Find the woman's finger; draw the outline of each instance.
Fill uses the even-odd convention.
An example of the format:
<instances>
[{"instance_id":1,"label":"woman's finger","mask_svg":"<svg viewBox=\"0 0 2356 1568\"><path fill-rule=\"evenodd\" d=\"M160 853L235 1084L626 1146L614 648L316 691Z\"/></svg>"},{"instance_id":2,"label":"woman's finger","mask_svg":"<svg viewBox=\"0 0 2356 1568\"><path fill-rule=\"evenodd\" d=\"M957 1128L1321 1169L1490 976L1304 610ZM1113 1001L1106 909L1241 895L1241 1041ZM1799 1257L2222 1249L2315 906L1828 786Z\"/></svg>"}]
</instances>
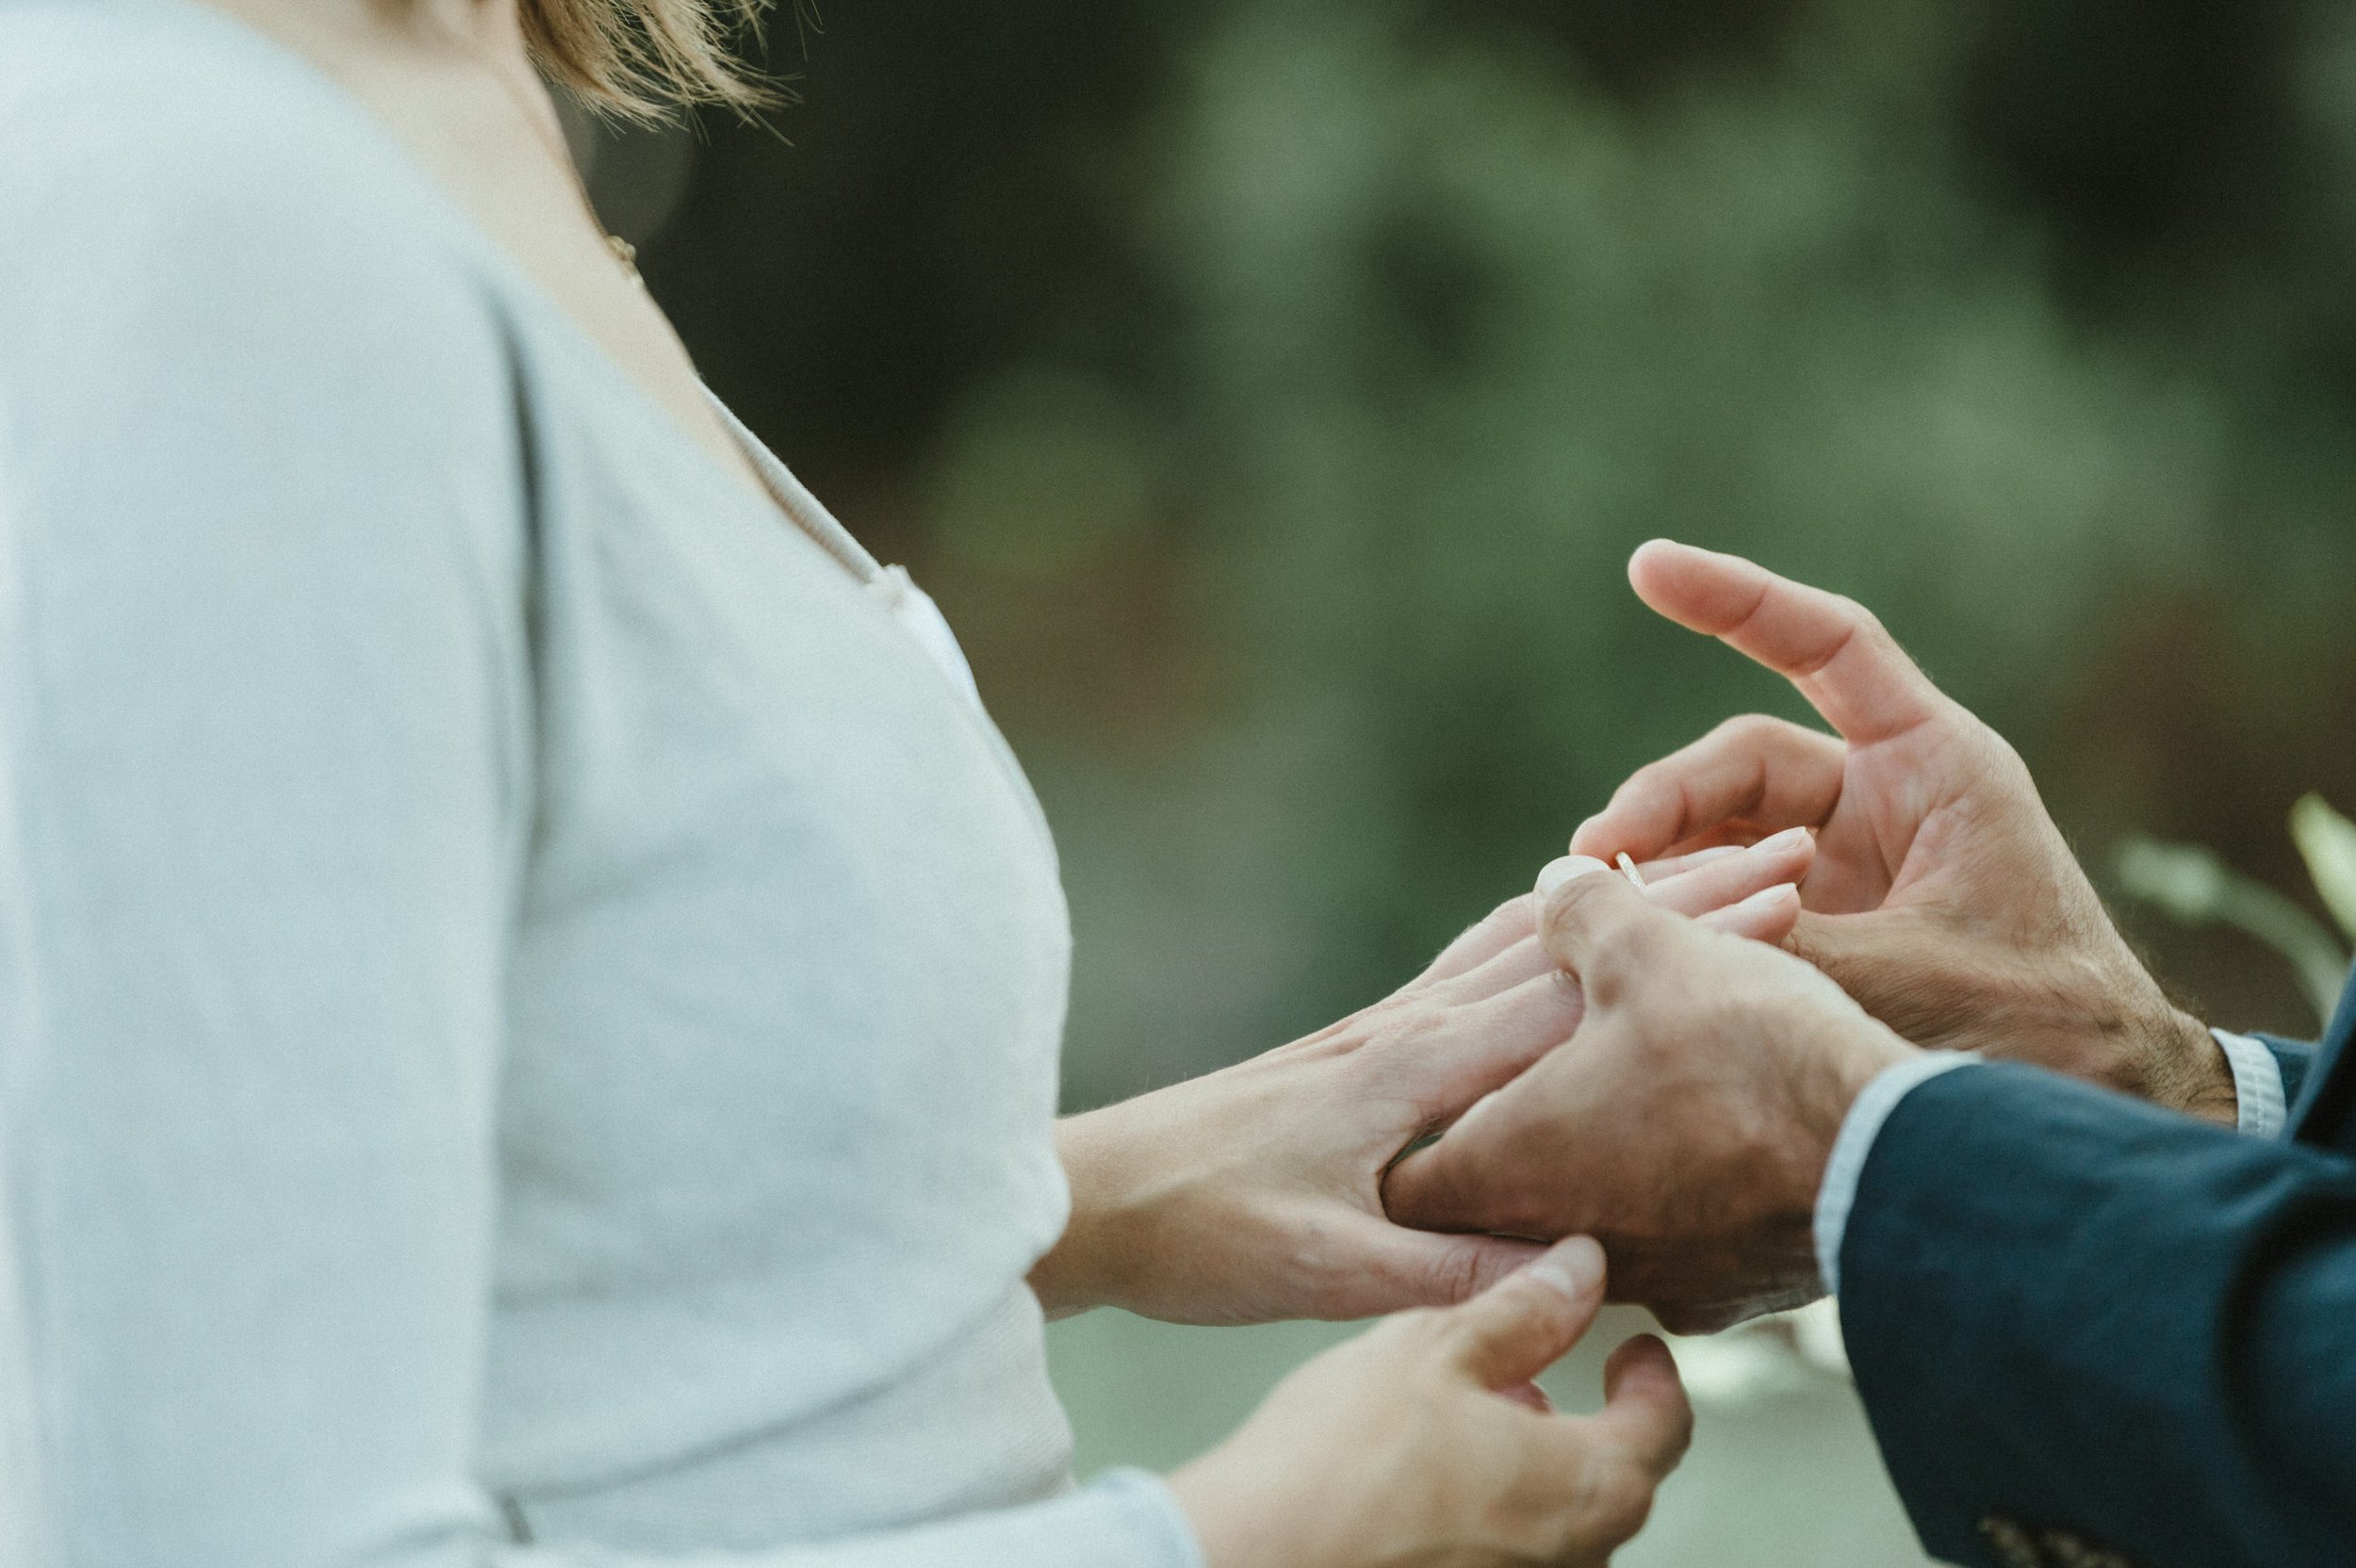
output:
<instances>
[{"instance_id":1,"label":"woman's finger","mask_svg":"<svg viewBox=\"0 0 2356 1568\"><path fill-rule=\"evenodd\" d=\"M1737 818L1768 829L1823 825L1841 797L1847 748L1841 739L1762 714L1726 720L1700 740L1638 771L1620 786L1603 810L1580 825L1571 840L1571 851L1607 859L1624 852L1640 860L1663 854Z\"/></svg>"},{"instance_id":2,"label":"woman's finger","mask_svg":"<svg viewBox=\"0 0 2356 1568\"><path fill-rule=\"evenodd\" d=\"M1535 932L1537 905L1534 896L1525 895L1507 901L1452 941L1412 984L1419 985L1455 978L1469 972Z\"/></svg>"},{"instance_id":3,"label":"woman's finger","mask_svg":"<svg viewBox=\"0 0 2356 1568\"><path fill-rule=\"evenodd\" d=\"M1605 1263L1602 1248L1589 1237L1567 1238L1485 1292L1450 1310L1443 1326L1446 1352L1455 1366L1485 1389L1500 1390L1530 1380L1569 1350L1591 1324L1603 1300Z\"/></svg>"},{"instance_id":4,"label":"woman's finger","mask_svg":"<svg viewBox=\"0 0 2356 1568\"><path fill-rule=\"evenodd\" d=\"M1806 829L1792 829L1751 845L1710 848L1640 867L1648 899L1666 909L1694 917L1728 908L1773 886L1802 881L1814 861L1815 839ZM1417 983L1448 986L1449 994L1475 1001L1509 993L1555 968L1536 939L1537 898L1571 876L1604 868L1601 861L1576 856L1560 858L1540 872L1537 893L1509 902L1452 944Z\"/></svg>"},{"instance_id":5,"label":"woman's finger","mask_svg":"<svg viewBox=\"0 0 2356 1568\"><path fill-rule=\"evenodd\" d=\"M1733 906L1697 917L1696 924L1776 946L1785 946L1798 926L1804 913L1801 895L1795 884L1782 884L1763 890Z\"/></svg>"},{"instance_id":6,"label":"woman's finger","mask_svg":"<svg viewBox=\"0 0 2356 1568\"><path fill-rule=\"evenodd\" d=\"M1794 827L1728 855L1709 859L1673 876L1646 880L1646 895L1657 905L1681 914L1696 917L1734 906L1767 888L1802 881L1816 858L1815 837L1805 827Z\"/></svg>"},{"instance_id":7,"label":"woman's finger","mask_svg":"<svg viewBox=\"0 0 2356 1568\"><path fill-rule=\"evenodd\" d=\"M1596 1431L1629 1456L1657 1481L1673 1470L1690 1445L1693 1417L1671 1355L1662 1340L1648 1334L1634 1337L1618 1348L1607 1362L1604 1380L1607 1404L1591 1421Z\"/></svg>"},{"instance_id":8,"label":"woman's finger","mask_svg":"<svg viewBox=\"0 0 2356 1568\"><path fill-rule=\"evenodd\" d=\"M1661 858L1638 863L1640 874L1648 884L1667 879L1710 862L1738 853L1749 843L1749 839L1739 841L1730 840L1726 842L1670 853Z\"/></svg>"},{"instance_id":9,"label":"woman's finger","mask_svg":"<svg viewBox=\"0 0 2356 1568\"><path fill-rule=\"evenodd\" d=\"M1527 959L1533 972L1518 984L1487 999L1457 1004L1450 1019L1448 1034L1419 1054L1415 1075L1423 1080L1415 1097L1428 1119L1447 1120L1513 1079L1577 1031L1585 1011L1582 989L1534 939L1528 945Z\"/></svg>"},{"instance_id":10,"label":"woman's finger","mask_svg":"<svg viewBox=\"0 0 2356 1568\"><path fill-rule=\"evenodd\" d=\"M1566 1513L1556 1526L1579 1546L1565 1561L1597 1561L1644 1527L1661 1482L1678 1462L1690 1442L1693 1414L1664 1345L1646 1334L1625 1343L1606 1364L1606 1408L1595 1417L1544 1423L1537 1429L1549 1453L1548 1471L1570 1479Z\"/></svg>"},{"instance_id":11,"label":"woman's finger","mask_svg":"<svg viewBox=\"0 0 2356 1568\"><path fill-rule=\"evenodd\" d=\"M1556 968L1539 941L1533 926L1531 933L1472 971L1445 983L1448 998L1468 1004L1503 994Z\"/></svg>"}]
</instances>

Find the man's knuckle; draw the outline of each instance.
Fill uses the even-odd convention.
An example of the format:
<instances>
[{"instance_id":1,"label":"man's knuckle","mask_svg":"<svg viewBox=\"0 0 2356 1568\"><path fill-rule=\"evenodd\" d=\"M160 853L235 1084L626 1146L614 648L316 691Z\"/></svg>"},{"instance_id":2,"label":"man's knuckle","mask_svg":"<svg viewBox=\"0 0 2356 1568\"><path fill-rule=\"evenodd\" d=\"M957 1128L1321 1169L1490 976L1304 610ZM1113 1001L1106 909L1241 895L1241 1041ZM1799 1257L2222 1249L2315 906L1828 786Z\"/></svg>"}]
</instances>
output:
<instances>
[{"instance_id":1,"label":"man's knuckle","mask_svg":"<svg viewBox=\"0 0 2356 1568\"><path fill-rule=\"evenodd\" d=\"M1748 713L1724 720L1716 728L1715 737L1740 749L1753 749L1780 736L1783 728L1783 722L1765 714Z\"/></svg>"},{"instance_id":2,"label":"man's knuckle","mask_svg":"<svg viewBox=\"0 0 2356 1568\"><path fill-rule=\"evenodd\" d=\"M1883 624L1875 613L1862 602L1850 596L1838 594L1832 596L1832 607L1836 614L1860 632L1870 634L1886 633Z\"/></svg>"},{"instance_id":3,"label":"man's knuckle","mask_svg":"<svg viewBox=\"0 0 2356 1568\"><path fill-rule=\"evenodd\" d=\"M1598 1009L1619 1008L1642 994L1633 992L1634 984L1649 968L1658 941L1639 925L1622 922L1600 933L1591 941L1587 957L1578 972L1588 1003Z\"/></svg>"},{"instance_id":4,"label":"man's knuckle","mask_svg":"<svg viewBox=\"0 0 2356 1568\"><path fill-rule=\"evenodd\" d=\"M1614 802L1650 802L1674 790L1680 776L1680 770L1677 757L1666 757L1645 763L1629 775L1613 795Z\"/></svg>"},{"instance_id":5,"label":"man's knuckle","mask_svg":"<svg viewBox=\"0 0 2356 1568\"><path fill-rule=\"evenodd\" d=\"M1670 937L1669 931L1661 922L1637 918L1632 915L1617 920L1605 935L1601 945L1610 962L1630 971L1639 971L1655 966L1664 958Z\"/></svg>"},{"instance_id":6,"label":"man's knuckle","mask_svg":"<svg viewBox=\"0 0 2356 1568\"><path fill-rule=\"evenodd\" d=\"M1439 1250L1424 1261L1422 1284L1429 1293L1429 1299L1457 1303L1474 1295L1486 1283L1483 1258L1479 1250L1471 1247L1457 1247Z\"/></svg>"}]
</instances>

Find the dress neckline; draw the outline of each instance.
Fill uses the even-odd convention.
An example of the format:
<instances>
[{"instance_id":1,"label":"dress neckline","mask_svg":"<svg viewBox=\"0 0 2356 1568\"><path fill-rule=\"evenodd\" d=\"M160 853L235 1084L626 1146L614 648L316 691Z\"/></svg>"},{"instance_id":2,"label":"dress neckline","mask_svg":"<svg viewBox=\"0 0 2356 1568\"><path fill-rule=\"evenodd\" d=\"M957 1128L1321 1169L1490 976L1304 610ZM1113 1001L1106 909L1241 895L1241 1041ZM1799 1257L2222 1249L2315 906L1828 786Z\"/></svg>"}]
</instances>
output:
<instances>
[{"instance_id":1,"label":"dress neckline","mask_svg":"<svg viewBox=\"0 0 2356 1568\"><path fill-rule=\"evenodd\" d=\"M874 585L885 576L886 569L712 390L703 385L703 393L726 432L743 451L776 505L785 517L864 584Z\"/></svg>"}]
</instances>

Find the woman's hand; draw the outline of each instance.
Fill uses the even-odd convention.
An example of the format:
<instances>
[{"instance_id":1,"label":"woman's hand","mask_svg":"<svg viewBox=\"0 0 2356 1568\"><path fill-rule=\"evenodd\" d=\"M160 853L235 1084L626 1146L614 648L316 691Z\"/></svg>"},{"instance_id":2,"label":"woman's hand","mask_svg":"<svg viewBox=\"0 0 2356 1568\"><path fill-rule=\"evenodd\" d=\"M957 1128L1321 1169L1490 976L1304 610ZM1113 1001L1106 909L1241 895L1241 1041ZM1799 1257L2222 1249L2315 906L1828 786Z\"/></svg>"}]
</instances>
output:
<instances>
[{"instance_id":1,"label":"woman's hand","mask_svg":"<svg viewBox=\"0 0 2356 1568\"><path fill-rule=\"evenodd\" d=\"M1510 1564L1601 1565L1645 1522L1657 1485L1681 1457L1691 1433L1692 1414L1665 1348L1648 1335L1627 1342L1606 1365L1604 1411L1584 1420L1555 1415L1530 1380L1580 1338L1603 1300L1604 1253L1586 1237L1569 1240L1477 1298L1451 1309L1403 1314L1307 1364L1280 1384L1235 1437L1172 1477L1170 1486L1195 1526L1209 1568L1497 1568Z\"/></svg>"},{"instance_id":2,"label":"woman's hand","mask_svg":"<svg viewBox=\"0 0 2356 1568\"><path fill-rule=\"evenodd\" d=\"M1424 974L1389 998L1315 1035L1228 1069L1062 1122L1057 1142L1073 1188L1072 1218L1062 1239L1030 1278L1051 1315L1108 1304L1174 1322L1230 1324L1301 1317L1349 1319L1464 1299L1538 1253L1535 1244L1489 1236L1432 1234L1394 1225L1383 1211L1383 1172L1414 1142L1440 1131L1571 1035L1583 1012L1581 994L1537 941L1534 896L1505 905L1448 947ZM1656 905L1764 941L1781 941L1800 913L1796 886L1814 859L1811 837L1798 832L1744 849L1721 849L1651 866L1646 894Z\"/></svg>"}]
</instances>

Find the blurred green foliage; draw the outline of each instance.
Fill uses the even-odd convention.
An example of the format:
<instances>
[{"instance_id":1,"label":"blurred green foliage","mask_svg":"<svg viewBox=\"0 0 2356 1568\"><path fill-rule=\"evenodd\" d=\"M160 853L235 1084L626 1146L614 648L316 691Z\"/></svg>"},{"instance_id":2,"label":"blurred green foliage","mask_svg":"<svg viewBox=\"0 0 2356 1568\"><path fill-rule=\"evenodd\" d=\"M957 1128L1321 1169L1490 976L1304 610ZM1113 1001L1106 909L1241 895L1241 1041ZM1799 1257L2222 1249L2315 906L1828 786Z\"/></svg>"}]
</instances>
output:
<instances>
[{"instance_id":1,"label":"blurred green foliage","mask_svg":"<svg viewBox=\"0 0 2356 1568\"><path fill-rule=\"evenodd\" d=\"M710 125L646 265L714 383L881 551L908 560L951 612L1062 834L1081 939L1070 1092L1086 1103L1268 1046L1388 988L1461 925L1517 889L1628 771L1742 709L1798 710L1770 679L1642 612L1620 575L1631 546L1662 532L1747 553L1873 604L1945 685L2022 745L2066 826L2094 849L2136 829L2199 841L2309 899L2279 823L2304 790L2356 799L2356 22L2321 3L2088 0L1669 0L1542 6L1531 0L1225 0L1174 13L1133 0L1055 0L984 12L937 0L875 0L837 13L800 68L808 102L768 134ZM2226 1021L2299 1026L2305 1008L2289 974L2158 928L2163 965Z\"/></svg>"},{"instance_id":2,"label":"blurred green foliage","mask_svg":"<svg viewBox=\"0 0 2356 1568\"><path fill-rule=\"evenodd\" d=\"M2312 792L2294 804L2289 818L2290 836L2305 862L2315 893L2340 928L2338 933L2276 889L2236 871L2202 846L2162 842L2136 836L2120 845L2115 866L2122 890L2151 905L2185 925L2235 928L2277 952L2291 965L2315 1011L2313 1022L2319 1031L2331 1018L2348 976L2350 957L2346 942L2356 939L2356 825Z\"/></svg>"}]
</instances>

